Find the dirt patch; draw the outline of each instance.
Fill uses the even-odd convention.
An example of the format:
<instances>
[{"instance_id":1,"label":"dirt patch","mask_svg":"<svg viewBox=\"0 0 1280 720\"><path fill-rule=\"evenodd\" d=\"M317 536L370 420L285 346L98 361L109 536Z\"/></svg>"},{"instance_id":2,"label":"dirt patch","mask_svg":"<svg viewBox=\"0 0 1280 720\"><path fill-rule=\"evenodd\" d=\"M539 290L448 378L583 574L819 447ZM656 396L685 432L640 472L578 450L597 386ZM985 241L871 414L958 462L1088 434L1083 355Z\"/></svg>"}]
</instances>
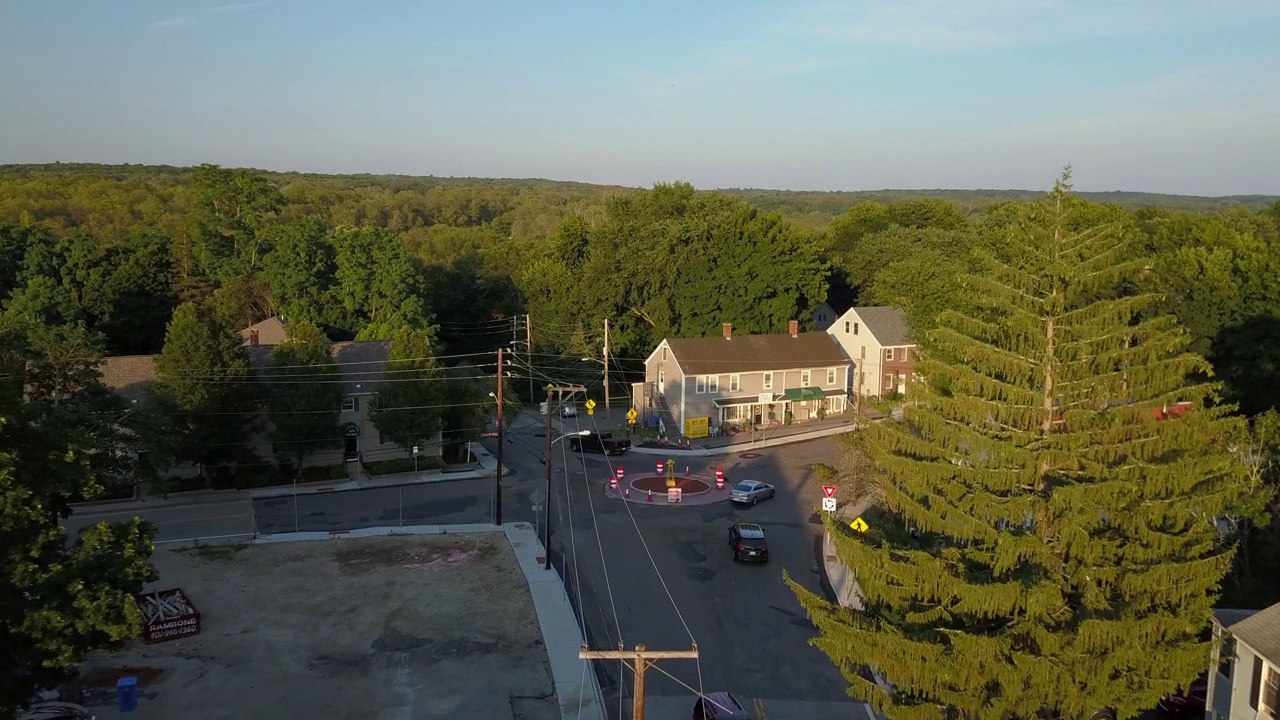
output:
<instances>
[{"instance_id":1,"label":"dirt patch","mask_svg":"<svg viewBox=\"0 0 1280 720\"><path fill-rule=\"evenodd\" d=\"M349 539L253 546L235 553L233 561L214 561L197 554L158 550L154 559L162 578L155 587L181 587L204 614L201 635L148 646L138 641L123 652L95 656L84 670L84 679L111 685L130 668L147 669L136 718L230 719L235 718L492 718L496 720L551 720L560 717L549 667L526 582L504 537L496 534ZM111 696L96 699L99 715L111 708Z\"/></svg>"},{"instance_id":2,"label":"dirt patch","mask_svg":"<svg viewBox=\"0 0 1280 720\"><path fill-rule=\"evenodd\" d=\"M667 490L666 478L658 476L637 478L631 482L632 489L642 492L652 491L656 494L661 493L665 494ZM701 480L676 476L676 487L680 488L684 493L692 494L705 492L710 489L709 484Z\"/></svg>"}]
</instances>

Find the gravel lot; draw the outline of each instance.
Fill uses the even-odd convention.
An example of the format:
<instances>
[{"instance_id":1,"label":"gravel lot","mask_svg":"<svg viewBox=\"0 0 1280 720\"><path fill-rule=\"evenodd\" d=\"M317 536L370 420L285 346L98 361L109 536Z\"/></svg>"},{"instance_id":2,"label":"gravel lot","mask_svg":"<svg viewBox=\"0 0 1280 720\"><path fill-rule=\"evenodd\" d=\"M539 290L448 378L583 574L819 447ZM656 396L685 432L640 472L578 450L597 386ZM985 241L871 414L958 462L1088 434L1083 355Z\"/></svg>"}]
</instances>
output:
<instances>
[{"instance_id":1,"label":"gravel lot","mask_svg":"<svg viewBox=\"0 0 1280 720\"><path fill-rule=\"evenodd\" d=\"M210 720L226 718L427 719L559 720L559 713L540 631L524 578L503 535L441 535L321 541L157 551L154 560L162 579L150 589L182 588L204 616L202 634L149 646L138 641L124 651L93 657L83 670L86 683L113 688L118 675L137 674L141 687L136 718ZM114 713L114 694L100 689L90 699L100 717Z\"/></svg>"}]
</instances>

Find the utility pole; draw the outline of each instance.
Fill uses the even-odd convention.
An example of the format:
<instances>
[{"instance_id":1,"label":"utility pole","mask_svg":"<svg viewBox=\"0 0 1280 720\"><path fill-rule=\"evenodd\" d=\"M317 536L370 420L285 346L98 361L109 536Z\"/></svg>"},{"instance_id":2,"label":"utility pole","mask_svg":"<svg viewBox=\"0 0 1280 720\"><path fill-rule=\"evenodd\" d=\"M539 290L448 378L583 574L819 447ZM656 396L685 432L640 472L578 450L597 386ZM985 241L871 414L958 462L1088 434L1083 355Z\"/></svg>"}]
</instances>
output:
<instances>
[{"instance_id":1,"label":"utility pole","mask_svg":"<svg viewBox=\"0 0 1280 720\"><path fill-rule=\"evenodd\" d=\"M495 525L502 526L502 480L504 436L503 397L503 349L499 348L497 352L497 388L496 395L497 421L497 463L494 492L495 498L495 509L494 513Z\"/></svg>"},{"instance_id":2,"label":"utility pole","mask_svg":"<svg viewBox=\"0 0 1280 720\"><path fill-rule=\"evenodd\" d=\"M544 569L551 570L551 549L550 545L551 525L552 482L553 450L554 435L552 418L563 399L564 392L587 392L584 386L563 386L547 385L546 456L546 500L543 544L545 558ZM559 402L553 405L552 400L553 392L558 394Z\"/></svg>"},{"instance_id":3,"label":"utility pole","mask_svg":"<svg viewBox=\"0 0 1280 720\"><path fill-rule=\"evenodd\" d=\"M526 363L529 368L529 403L535 402L534 393L533 364L532 351L531 315L526 313L525 318L526 342Z\"/></svg>"},{"instance_id":4,"label":"utility pole","mask_svg":"<svg viewBox=\"0 0 1280 720\"><path fill-rule=\"evenodd\" d=\"M645 673L653 661L661 659L698 659L699 653L695 642L689 651L647 651L644 644L636 644L634 651L623 650L621 643L616 651L591 651L584 644L580 651L580 659L632 661L634 673L633 696L633 713L632 720L644 720L645 710Z\"/></svg>"},{"instance_id":5,"label":"utility pole","mask_svg":"<svg viewBox=\"0 0 1280 720\"><path fill-rule=\"evenodd\" d=\"M604 385L603 383L606 411L610 410L609 366L609 322L607 318L604 321L603 367L604 365Z\"/></svg>"}]
</instances>

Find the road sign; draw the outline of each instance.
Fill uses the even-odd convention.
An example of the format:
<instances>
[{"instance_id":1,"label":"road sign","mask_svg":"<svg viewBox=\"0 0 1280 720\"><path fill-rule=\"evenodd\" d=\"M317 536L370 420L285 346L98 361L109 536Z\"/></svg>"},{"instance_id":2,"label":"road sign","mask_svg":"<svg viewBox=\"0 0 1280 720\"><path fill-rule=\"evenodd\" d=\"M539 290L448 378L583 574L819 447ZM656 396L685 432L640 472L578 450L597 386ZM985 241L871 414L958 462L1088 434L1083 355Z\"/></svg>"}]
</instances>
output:
<instances>
[{"instance_id":1,"label":"road sign","mask_svg":"<svg viewBox=\"0 0 1280 720\"><path fill-rule=\"evenodd\" d=\"M585 406L589 411L594 409L596 406L595 400L589 399L585 402Z\"/></svg>"},{"instance_id":2,"label":"road sign","mask_svg":"<svg viewBox=\"0 0 1280 720\"><path fill-rule=\"evenodd\" d=\"M838 487L829 485L824 485L823 488L826 498L833 498Z\"/></svg>"},{"instance_id":3,"label":"road sign","mask_svg":"<svg viewBox=\"0 0 1280 720\"><path fill-rule=\"evenodd\" d=\"M626 417L630 420L634 421L638 416L638 414L635 408L630 408L626 414Z\"/></svg>"},{"instance_id":4,"label":"road sign","mask_svg":"<svg viewBox=\"0 0 1280 720\"><path fill-rule=\"evenodd\" d=\"M837 501L831 497L824 497L822 500L822 509L827 512L835 512L837 508Z\"/></svg>"},{"instance_id":5,"label":"road sign","mask_svg":"<svg viewBox=\"0 0 1280 720\"><path fill-rule=\"evenodd\" d=\"M850 523L850 527L857 532L865 532L869 529L868 525L860 516Z\"/></svg>"},{"instance_id":6,"label":"road sign","mask_svg":"<svg viewBox=\"0 0 1280 720\"><path fill-rule=\"evenodd\" d=\"M682 499L682 489L677 487L668 488L667 501L669 503L680 503Z\"/></svg>"}]
</instances>

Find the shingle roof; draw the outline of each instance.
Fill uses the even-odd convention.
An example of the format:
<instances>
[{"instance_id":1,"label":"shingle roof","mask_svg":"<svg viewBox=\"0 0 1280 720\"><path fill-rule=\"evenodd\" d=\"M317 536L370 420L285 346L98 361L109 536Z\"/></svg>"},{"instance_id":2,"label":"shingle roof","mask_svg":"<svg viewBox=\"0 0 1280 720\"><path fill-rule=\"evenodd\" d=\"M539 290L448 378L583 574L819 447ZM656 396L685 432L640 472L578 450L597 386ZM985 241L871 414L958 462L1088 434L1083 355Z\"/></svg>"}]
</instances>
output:
<instances>
[{"instance_id":1,"label":"shingle roof","mask_svg":"<svg viewBox=\"0 0 1280 720\"><path fill-rule=\"evenodd\" d=\"M908 345L913 344L910 338L910 331L904 312L900 309L888 306L854 307L853 309L864 325L881 345L887 347Z\"/></svg>"},{"instance_id":2,"label":"shingle roof","mask_svg":"<svg viewBox=\"0 0 1280 720\"><path fill-rule=\"evenodd\" d=\"M686 375L724 374L754 371L771 371L806 368L845 366L852 364L830 334L824 332L799 333L795 338L788 334L750 335L735 335L729 340L720 335L700 338L671 338L665 339L676 361Z\"/></svg>"},{"instance_id":3,"label":"shingle roof","mask_svg":"<svg viewBox=\"0 0 1280 720\"><path fill-rule=\"evenodd\" d=\"M257 345L275 346L282 343L288 339L288 333L284 321L278 316L273 316L240 331L240 335L245 345L249 345L251 337L256 330L257 336Z\"/></svg>"},{"instance_id":4,"label":"shingle roof","mask_svg":"<svg viewBox=\"0 0 1280 720\"><path fill-rule=\"evenodd\" d=\"M1273 664L1280 664L1280 602L1227 627L1233 636L1260 654Z\"/></svg>"},{"instance_id":5,"label":"shingle roof","mask_svg":"<svg viewBox=\"0 0 1280 720\"><path fill-rule=\"evenodd\" d=\"M156 378L154 356L145 355L106 357L98 366L102 381L107 387L119 395L129 400L140 401L146 397L146 389Z\"/></svg>"}]
</instances>

